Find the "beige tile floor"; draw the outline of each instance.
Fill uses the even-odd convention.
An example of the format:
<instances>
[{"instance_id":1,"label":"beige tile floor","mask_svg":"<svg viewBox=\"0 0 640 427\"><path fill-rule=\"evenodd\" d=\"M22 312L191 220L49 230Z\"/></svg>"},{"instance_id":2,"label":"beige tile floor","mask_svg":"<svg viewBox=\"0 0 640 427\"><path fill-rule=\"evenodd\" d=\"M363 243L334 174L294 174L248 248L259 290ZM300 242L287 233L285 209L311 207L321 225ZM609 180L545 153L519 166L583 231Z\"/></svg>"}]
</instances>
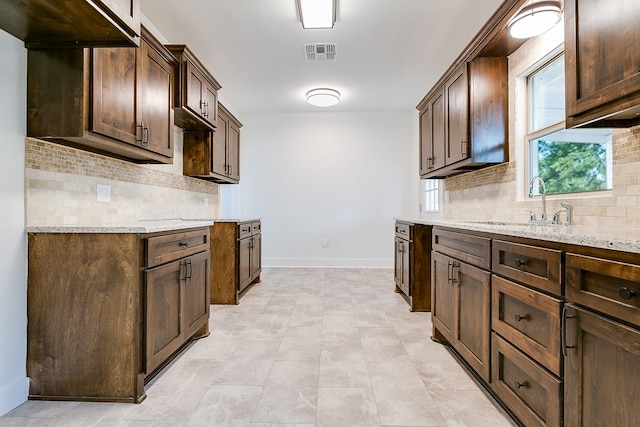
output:
<instances>
[{"instance_id":1,"label":"beige tile floor","mask_svg":"<svg viewBox=\"0 0 640 427\"><path fill-rule=\"evenodd\" d=\"M270 268L263 271L262 282L252 287L236 306L213 305L210 323L211 335L194 343L146 386L147 399L140 405L127 404L29 401L0 418L0 427L13 426L98 426L102 427L183 426L448 426L497 427L514 425L485 395L444 348L430 340L431 324L429 313L411 313L402 297L393 292L393 272L387 269L296 269Z\"/></svg>"}]
</instances>

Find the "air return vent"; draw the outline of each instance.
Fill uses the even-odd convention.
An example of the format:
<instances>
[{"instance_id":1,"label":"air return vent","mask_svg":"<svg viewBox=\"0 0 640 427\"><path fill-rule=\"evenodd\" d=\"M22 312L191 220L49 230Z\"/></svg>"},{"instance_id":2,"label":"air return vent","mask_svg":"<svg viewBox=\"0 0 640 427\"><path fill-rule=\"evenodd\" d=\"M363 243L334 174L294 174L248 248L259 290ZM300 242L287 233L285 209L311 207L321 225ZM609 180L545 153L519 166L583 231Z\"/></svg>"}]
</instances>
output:
<instances>
[{"instance_id":1,"label":"air return vent","mask_svg":"<svg viewBox=\"0 0 640 427\"><path fill-rule=\"evenodd\" d=\"M304 44L303 46L305 57L305 62L333 62L337 61L337 44L333 43L314 43L312 44Z\"/></svg>"}]
</instances>

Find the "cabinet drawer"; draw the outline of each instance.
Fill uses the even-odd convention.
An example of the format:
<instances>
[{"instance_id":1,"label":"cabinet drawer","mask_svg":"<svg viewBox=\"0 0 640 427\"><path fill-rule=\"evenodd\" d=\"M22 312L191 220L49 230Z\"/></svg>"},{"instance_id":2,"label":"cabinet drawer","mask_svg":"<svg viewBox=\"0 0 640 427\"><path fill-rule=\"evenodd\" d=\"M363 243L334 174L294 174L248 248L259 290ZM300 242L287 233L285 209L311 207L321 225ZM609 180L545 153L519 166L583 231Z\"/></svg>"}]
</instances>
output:
<instances>
[{"instance_id":1,"label":"cabinet drawer","mask_svg":"<svg viewBox=\"0 0 640 427\"><path fill-rule=\"evenodd\" d=\"M261 221L255 221L251 223L252 231L252 235L260 234L261 232Z\"/></svg>"},{"instance_id":2,"label":"cabinet drawer","mask_svg":"<svg viewBox=\"0 0 640 427\"><path fill-rule=\"evenodd\" d=\"M550 292L558 296L562 295L561 276L561 251L521 244L512 243L498 240L493 241L492 268L493 272L535 288Z\"/></svg>"},{"instance_id":3,"label":"cabinet drawer","mask_svg":"<svg viewBox=\"0 0 640 427\"><path fill-rule=\"evenodd\" d=\"M462 233L433 228L433 249L440 252L481 268L490 269L491 249L491 239Z\"/></svg>"},{"instance_id":4,"label":"cabinet drawer","mask_svg":"<svg viewBox=\"0 0 640 427\"><path fill-rule=\"evenodd\" d=\"M209 228L203 228L194 230L184 231L164 235L152 237L146 239L147 268L153 267L159 265L187 256L209 249Z\"/></svg>"},{"instance_id":5,"label":"cabinet drawer","mask_svg":"<svg viewBox=\"0 0 640 427\"><path fill-rule=\"evenodd\" d=\"M491 387L521 421L527 426L561 426L561 421L562 385L560 381L504 340L494 333L492 337L492 380Z\"/></svg>"},{"instance_id":6,"label":"cabinet drawer","mask_svg":"<svg viewBox=\"0 0 640 427\"><path fill-rule=\"evenodd\" d=\"M525 353L557 375L561 373L560 340L560 329L561 301L493 275L492 280L492 329L498 333Z\"/></svg>"},{"instance_id":7,"label":"cabinet drawer","mask_svg":"<svg viewBox=\"0 0 640 427\"><path fill-rule=\"evenodd\" d=\"M241 222L243 223L238 223L238 238L241 239L252 236L252 223L250 222Z\"/></svg>"},{"instance_id":8,"label":"cabinet drawer","mask_svg":"<svg viewBox=\"0 0 640 427\"><path fill-rule=\"evenodd\" d=\"M395 233L396 237L402 238L406 240L412 240L412 232L413 228L410 224L401 222L396 222L395 225Z\"/></svg>"},{"instance_id":9,"label":"cabinet drawer","mask_svg":"<svg viewBox=\"0 0 640 427\"><path fill-rule=\"evenodd\" d=\"M567 277L566 296L568 300L633 324L640 327L640 265L631 264L569 253L566 256L566 273Z\"/></svg>"}]
</instances>

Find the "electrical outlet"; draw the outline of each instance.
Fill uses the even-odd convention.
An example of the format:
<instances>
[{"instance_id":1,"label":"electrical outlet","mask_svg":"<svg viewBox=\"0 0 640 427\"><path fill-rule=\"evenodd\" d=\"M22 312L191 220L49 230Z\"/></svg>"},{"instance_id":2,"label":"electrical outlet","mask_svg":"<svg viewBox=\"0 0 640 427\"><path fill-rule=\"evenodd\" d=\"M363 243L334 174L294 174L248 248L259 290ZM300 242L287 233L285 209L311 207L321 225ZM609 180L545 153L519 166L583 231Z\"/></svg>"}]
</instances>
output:
<instances>
[{"instance_id":1,"label":"electrical outlet","mask_svg":"<svg viewBox=\"0 0 640 427\"><path fill-rule=\"evenodd\" d=\"M329 248L331 245L331 241L328 239L322 239L321 242L321 247L324 248Z\"/></svg>"},{"instance_id":2,"label":"electrical outlet","mask_svg":"<svg viewBox=\"0 0 640 427\"><path fill-rule=\"evenodd\" d=\"M109 203L111 200L111 186L107 184L96 184L97 203L98 202L105 203Z\"/></svg>"}]
</instances>

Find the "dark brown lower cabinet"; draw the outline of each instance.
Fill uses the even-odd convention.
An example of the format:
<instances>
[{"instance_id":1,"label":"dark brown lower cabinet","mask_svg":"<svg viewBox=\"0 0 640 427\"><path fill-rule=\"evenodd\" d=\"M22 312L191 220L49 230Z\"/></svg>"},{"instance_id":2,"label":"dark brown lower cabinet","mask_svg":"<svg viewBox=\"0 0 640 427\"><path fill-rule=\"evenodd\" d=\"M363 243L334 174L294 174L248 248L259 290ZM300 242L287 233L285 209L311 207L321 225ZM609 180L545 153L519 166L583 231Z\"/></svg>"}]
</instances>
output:
<instances>
[{"instance_id":1,"label":"dark brown lower cabinet","mask_svg":"<svg viewBox=\"0 0 640 427\"><path fill-rule=\"evenodd\" d=\"M394 273L395 291L403 293L409 304L411 311L431 311L431 265L430 261L431 241L431 226L400 221L396 221L395 228L395 238Z\"/></svg>"},{"instance_id":2,"label":"dark brown lower cabinet","mask_svg":"<svg viewBox=\"0 0 640 427\"><path fill-rule=\"evenodd\" d=\"M432 297L433 305L433 312L434 338L447 340L460 355L479 376L487 382L490 382L490 287L491 273L475 267L434 251L432 255L432 281L435 291Z\"/></svg>"},{"instance_id":3,"label":"dark brown lower cabinet","mask_svg":"<svg viewBox=\"0 0 640 427\"><path fill-rule=\"evenodd\" d=\"M248 220L246 221L217 221L211 228L211 289L210 300L211 304L238 304L240 295L249 285L260 281L262 252L261 220Z\"/></svg>"},{"instance_id":4,"label":"dark brown lower cabinet","mask_svg":"<svg viewBox=\"0 0 640 427\"><path fill-rule=\"evenodd\" d=\"M208 335L209 303L209 236L208 227L148 234L128 233L30 233L28 237L28 287L27 374L30 379L29 399L38 399L128 402L138 403L145 399L144 383L191 339Z\"/></svg>"},{"instance_id":5,"label":"dark brown lower cabinet","mask_svg":"<svg viewBox=\"0 0 640 427\"><path fill-rule=\"evenodd\" d=\"M565 338L565 427L581 426L585 427L598 426L640 426L640 330L627 326L568 303L564 319L566 323Z\"/></svg>"}]
</instances>

